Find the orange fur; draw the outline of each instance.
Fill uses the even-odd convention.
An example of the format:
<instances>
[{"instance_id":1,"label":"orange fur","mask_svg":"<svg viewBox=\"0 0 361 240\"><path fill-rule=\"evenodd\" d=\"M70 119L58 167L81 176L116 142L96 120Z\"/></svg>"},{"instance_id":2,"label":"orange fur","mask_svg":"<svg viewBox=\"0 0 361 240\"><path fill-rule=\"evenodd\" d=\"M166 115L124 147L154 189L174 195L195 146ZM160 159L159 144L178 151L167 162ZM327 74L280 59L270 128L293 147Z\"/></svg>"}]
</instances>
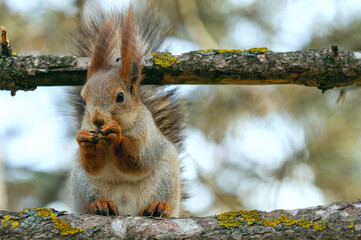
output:
<instances>
[{"instance_id":1,"label":"orange fur","mask_svg":"<svg viewBox=\"0 0 361 240\"><path fill-rule=\"evenodd\" d=\"M107 216L114 215L118 216L119 214L118 208L117 207L112 200L102 200L98 199L89 204L89 209L90 213L94 215L97 214L105 215Z\"/></svg>"},{"instance_id":2,"label":"orange fur","mask_svg":"<svg viewBox=\"0 0 361 240\"><path fill-rule=\"evenodd\" d=\"M136 93L136 98L139 98L139 89L141 78L142 67L141 63L144 53L141 52L140 46L138 46L138 41L137 36L139 36L138 29L137 29L133 15L133 11L130 7L126 16L122 19L121 30L121 64L119 68L119 71L124 81L129 89L134 89ZM136 73L132 71L136 71L137 77L133 78L134 77L130 75Z\"/></svg>"},{"instance_id":3,"label":"orange fur","mask_svg":"<svg viewBox=\"0 0 361 240\"><path fill-rule=\"evenodd\" d=\"M105 152L103 144L99 143L97 144L93 144L93 135L90 131L85 129L80 131L79 132L76 137L76 139L78 142L79 146L79 150L81 162L85 170L90 174L96 174L104 168L105 164Z\"/></svg>"},{"instance_id":4,"label":"orange fur","mask_svg":"<svg viewBox=\"0 0 361 240\"><path fill-rule=\"evenodd\" d=\"M114 154L113 158L112 158L115 165L119 170L125 173L139 173L143 172L142 168L144 165L142 161L139 157L139 143L134 140L129 139L131 138L125 137L123 135L122 139L121 144L117 146L114 150Z\"/></svg>"},{"instance_id":5,"label":"orange fur","mask_svg":"<svg viewBox=\"0 0 361 240\"><path fill-rule=\"evenodd\" d=\"M91 64L89 67L87 76L88 80L92 75L101 70L106 70L110 68L112 59L114 54L115 48L114 44L115 44L113 32L114 32L114 25L111 20L107 21L100 29L96 39L95 44L94 51L92 57Z\"/></svg>"},{"instance_id":6,"label":"orange fur","mask_svg":"<svg viewBox=\"0 0 361 240\"><path fill-rule=\"evenodd\" d=\"M163 217L168 217L171 212L171 209L169 203L164 201L160 201L160 202L155 200L149 205L143 208L138 214L138 216L144 216Z\"/></svg>"},{"instance_id":7,"label":"orange fur","mask_svg":"<svg viewBox=\"0 0 361 240\"><path fill-rule=\"evenodd\" d=\"M115 120L111 120L102 127L102 131L110 143L109 148L109 153L110 157L117 168L124 173L137 173L142 172L142 166L144 165L139 157L139 145L140 143L125 136L121 136L121 129L119 125Z\"/></svg>"},{"instance_id":8,"label":"orange fur","mask_svg":"<svg viewBox=\"0 0 361 240\"><path fill-rule=\"evenodd\" d=\"M123 79L127 79L131 68L130 62L132 57L132 52L133 48L132 46L133 42L132 29L132 23L131 25L132 20L133 12L132 14L132 9L130 9L127 16L122 19L122 23L121 25L122 27L121 32L122 36L121 41L121 61L120 72Z\"/></svg>"}]
</instances>

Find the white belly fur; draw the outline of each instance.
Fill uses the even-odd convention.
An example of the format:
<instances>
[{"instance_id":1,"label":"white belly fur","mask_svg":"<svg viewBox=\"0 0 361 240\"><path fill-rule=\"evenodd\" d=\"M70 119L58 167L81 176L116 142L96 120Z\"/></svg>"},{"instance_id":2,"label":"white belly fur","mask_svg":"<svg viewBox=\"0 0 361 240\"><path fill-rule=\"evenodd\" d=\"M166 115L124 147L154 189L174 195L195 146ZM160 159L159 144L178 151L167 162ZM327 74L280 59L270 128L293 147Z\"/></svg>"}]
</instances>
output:
<instances>
[{"instance_id":1,"label":"white belly fur","mask_svg":"<svg viewBox=\"0 0 361 240\"><path fill-rule=\"evenodd\" d=\"M140 187L138 183L134 186L130 183L122 183L120 184L103 184L102 186L101 193L104 197L105 200L112 200L118 208L119 214L122 215L133 215L131 216L137 215L142 208L146 206L152 201L149 193L151 192L143 183Z\"/></svg>"},{"instance_id":2,"label":"white belly fur","mask_svg":"<svg viewBox=\"0 0 361 240\"><path fill-rule=\"evenodd\" d=\"M119 214L122 215L130 215L134 216L138 214L141 209L149 205L153 200L161 200L156 198L158 190L162 187L161 176L168 176L169 180L176 176L180 176L176 151L170 151L162 157L164 160L159 160L156 166L153 166L152 170L149 172L141 174L138 173L134 174L125 174L118 170L108 158L107 159L106 165L101 173L96 176L93 176L93 182L97 190L100 194L103 200L112 200L118 208ZM174 210L172 214L178 214L179 210L179 202L175 203L169 202ZM173 191L181 191L178 189L173 189ZM177 182L178 178L174 178L175 182ZM178 184L176 184L175 188L179 188Z\"/></svg>"},{"instance_id":3,"label":"white belly fur","mask_svg":"<svg viewBox=\"0 0 361 240\"><path fill-rule=\"evenodd\" d=\"M118 208L119 214L122 215L137 215L141 209L149 205L153 201L158 199L154 199L158 189L161 183L159 175L165 174L164 171L167 171L165 166L160 164L152 171L142 175L137 174L133 176L129 174L124 174L114 167L112 163L108 161L102 173L93 178L94 183L96 188L100 194L103 200L112 200ZM139 180L140 176L143 178Z\"/></svg>"}]
</instances>

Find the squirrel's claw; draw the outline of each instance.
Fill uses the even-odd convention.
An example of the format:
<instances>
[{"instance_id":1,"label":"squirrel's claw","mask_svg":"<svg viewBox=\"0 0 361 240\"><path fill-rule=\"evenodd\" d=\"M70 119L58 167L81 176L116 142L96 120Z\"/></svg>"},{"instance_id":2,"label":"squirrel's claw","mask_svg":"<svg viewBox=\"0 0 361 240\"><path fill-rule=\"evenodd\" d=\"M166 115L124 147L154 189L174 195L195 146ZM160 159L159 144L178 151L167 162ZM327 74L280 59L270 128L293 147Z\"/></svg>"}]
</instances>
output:
<instances>
[{"instance_id":1,"label":"squirrel's claw","mask_svg":"<svg viewBox=\"0 0 361 240\"><path fill-rule=\"evenodd\" d=\"M121 128L118 123L114 120L112 120L108 122L100 129L101 134L103 135L105 140L109 143L115 142L117 145L120 141L121 137L121 132L122 134Z\"/></svg>"},{"instance_id":2,"label":"squirrel's claw","mask_svg":"<svg viewBox=\"0 0 361 240\"><path fill-rule=\"evenodd\" d=\"M80 131L79 132L76 137L76 140L79 142L92 142L93 135L90 130L85 129Z\"/></svg>"},{"instance_id":3,"label":"squirrel's claw","mask_svg":"<svg viewBox=\"0 0 361 240\"><path fill-rule=\"evenodd\" d=\"M159 201L161 202L154 200L151 204L146 207L145 207L139 212L138 216L144 216L163 217L168 217L171 211L171 209L169 203L164 201Z\"/></svg>"},{"instance_id":4,"label":"squirrel's claw","mask_svg":"<svg viewBox=\"0 0 361 240\"><path fill-rule=\"evenodd\" d=\"M108 135L114 133L118 135L122 134L121 133L121 128L118 123L114 120L111 120L101 127L100 131L103 135L107 136Z\"/></svg>"},{"instance_id":5,"label":"squirrel's claw","mask_svg":"<svg viewBox=\"0 0 361 240\"><path fill-rule=\"evenodd\" d=\"M97 142L96 138L95 140L92 131L90 131L86 129L83 130L79 131L76 137L76 139L79 145L84 148L88 148L95 149L94 143L95 145Z\"/></svg>"},{"instance_id":6,"label":"squirrel's claw","mask_svg":"<svg viewBox=\"0 0 361 240\"><path fill-rule=\"evenodd\" d=\"M113 216L118 216L119 214L117 206L115 205L113 201L109 200L102 200L98 199L93 202L91 202L89 206L90 208L90 213L94 215Z\"/></svg>"}]
</instances>

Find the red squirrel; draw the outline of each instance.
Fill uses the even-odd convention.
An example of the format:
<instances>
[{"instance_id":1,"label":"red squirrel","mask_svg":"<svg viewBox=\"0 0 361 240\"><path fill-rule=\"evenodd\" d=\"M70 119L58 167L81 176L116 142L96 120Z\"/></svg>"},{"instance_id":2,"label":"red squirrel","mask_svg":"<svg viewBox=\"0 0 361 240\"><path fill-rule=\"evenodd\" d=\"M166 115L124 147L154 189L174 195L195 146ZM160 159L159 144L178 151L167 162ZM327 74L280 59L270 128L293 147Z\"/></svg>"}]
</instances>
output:
<instances>
[{"instance_id":1,"label":"red squirrel","mask_svg":"<svg viewBox=\"0 0 361 240\"><path fill-rule=\"evenodd\" d=\"M131 6L126 12L107 15L99 10L94 12L89 20L83 20L75 34L77 55L91 57L91 63L88 71L86 83L74 96L77 117L80 124L80 130L76 137L79 147L79 153L71 172L72 202L75 213L86 213L102 215L120 215L170 217L179 217L181 212L182 189L181 180L181 173L178 156L182 143L185 124L184 105L178 98L175 90L165 90L161 87L151 86L140 86L142 79L142 60L144 56L153 52L159 47L165 36L159 29L159 18L150 11L137 20ZM120 51L120 64L115 61L118 48Z\"/></svg>"}]
</instances>

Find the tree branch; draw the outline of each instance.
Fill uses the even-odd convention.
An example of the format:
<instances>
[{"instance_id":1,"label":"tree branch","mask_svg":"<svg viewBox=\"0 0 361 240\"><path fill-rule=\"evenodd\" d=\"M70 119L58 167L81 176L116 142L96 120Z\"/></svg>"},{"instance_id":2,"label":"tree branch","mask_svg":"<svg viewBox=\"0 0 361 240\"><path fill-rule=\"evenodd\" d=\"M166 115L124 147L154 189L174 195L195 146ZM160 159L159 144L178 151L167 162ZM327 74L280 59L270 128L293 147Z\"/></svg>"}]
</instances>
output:
<instances>
[{"instance_id":1,"label":"tree branch","mask_svg":"<svg viewBox=\"0 0 361 240\"><path fill-rule=\"evenodd\" d=\"M166 219L143 217L131 217L127 216L117 217L107 217L88 215L77 215L51 211L47 209L38 209L26 210L19 213L0 211L0 239L116 239L120 238L133 239L260 239L361 239L361 200L354 202L344 202L310 208L294 210L276 210L271 212L253 211L241 211L222 214L218 216L171 219Z\"/></svg>"},{"instance_id":2,"label":"tree branch","mask_svg":"<svg viewBox=\"0 0 361 240\"><path fill-rule=\"evenodd\" d=\"M294 84L312 86L325 90L335 87L341 87L356 84L361 84L361 52L343 51L337 51L329 49L276 53L269 51L265 52L256 50L252 51L227 50L199 51L194 51L177 56L162 54L155 55L144 59L145 65L143 72L145 77L143 84L228 84L253 85L284 84ZM30 90L40 86L55 86L82 85L86 78L86 73L90 59L70 56L13 56L0 58L0 90Z\"/></svg>"}]
</instances>

